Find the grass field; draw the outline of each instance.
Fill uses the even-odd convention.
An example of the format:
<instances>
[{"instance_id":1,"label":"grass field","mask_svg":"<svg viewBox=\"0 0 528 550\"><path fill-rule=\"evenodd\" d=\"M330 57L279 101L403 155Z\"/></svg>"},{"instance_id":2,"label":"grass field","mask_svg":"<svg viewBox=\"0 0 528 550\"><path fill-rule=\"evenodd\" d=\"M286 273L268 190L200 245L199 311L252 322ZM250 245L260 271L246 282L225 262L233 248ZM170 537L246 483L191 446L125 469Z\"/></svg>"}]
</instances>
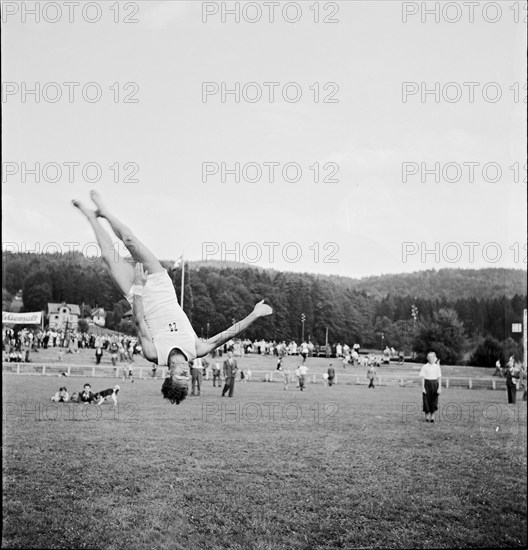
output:
<instances>
[{"instance_id":1,"label":"grass field","mask_svg":"<svg viewBox=\"0 0 528 550\"><path fill-rule=\"evenodd\" d=\"M3 375L3 548L65 548L298 550L343 548L526 547L526 401L508 407L505 391L443 389L437 424L422 422L420 386L368 388L362 385L339 385L329 388L309 383L304 393L291 386L285 392L281 383L236 382L234 399L221 398L219 389L206 382L201 397L190 397L180 406L171 405L160 396L161 380L122 381L119 408L48 403L49 398L64 382L70 391L80 389L84 380L7 374ZM96 391L114 385L115 378L88 379ZM264 358L251 358L253 370Z\"/></svg>"}]
</instances>

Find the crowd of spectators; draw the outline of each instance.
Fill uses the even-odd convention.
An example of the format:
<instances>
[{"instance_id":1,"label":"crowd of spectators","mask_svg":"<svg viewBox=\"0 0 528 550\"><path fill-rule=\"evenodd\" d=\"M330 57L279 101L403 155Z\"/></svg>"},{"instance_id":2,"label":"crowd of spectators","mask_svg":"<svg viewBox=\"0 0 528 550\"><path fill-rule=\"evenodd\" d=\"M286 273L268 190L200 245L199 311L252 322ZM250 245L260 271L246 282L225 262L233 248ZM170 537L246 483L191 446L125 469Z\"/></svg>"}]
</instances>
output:
<instances>
[{"instance_id":1,"label":"crowd of spectators","mask_svg":"<svg viewBox=\"0 0 528 550\"><path fill-rule=\"evenodd\" d=\"M23 328L19 330L5 327L2 330L2 353L4 362L31 362L31 353L44 349L57 348L59 361L63 360L64 354L76 354L82 349L93 349L96 353L96 362L98 365L105 350L110 354L111 360L114 365L118 362L132 362L134 354L141 351L137 338L125 335L111 334L98 334L81 332L77 330L64 330L52 328L48 329L33 329Z\"/></svg>"}]
</instances>

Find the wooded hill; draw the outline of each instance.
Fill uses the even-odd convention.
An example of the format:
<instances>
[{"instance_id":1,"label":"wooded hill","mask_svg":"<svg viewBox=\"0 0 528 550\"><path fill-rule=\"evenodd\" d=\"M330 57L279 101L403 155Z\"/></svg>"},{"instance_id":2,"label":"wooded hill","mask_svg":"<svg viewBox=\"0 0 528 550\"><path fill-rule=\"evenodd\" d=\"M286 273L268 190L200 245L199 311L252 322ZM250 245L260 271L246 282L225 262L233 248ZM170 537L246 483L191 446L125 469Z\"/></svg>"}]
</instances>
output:
<instances>
[{"instance_id":1,"label":"wooded hill","mask_svg":"<svg viewBox=\"0 0 528 550\"><path fill-rule=\"evenodd\" d=\"M486 337L492 337L500 342L521 337L511 333L511 323L522 321L522 312L526 305L526 271L509 269L490 269L474 270L452 269L431 270L405 274L375 276L359 279L301 273L281 272L237 264L225 267L218 263L187 263L185 287L185 309L198 335L213 335L249 313L257 301L264 299L274 308L275 314L256 323L245 332L248 337L285 340L301 338L301 313L306 315L305 336L317 343L324 343L327 327L330 342L358 342L365 346L380 347L382 331L384 345L410 348L420 326L433 322L439 310L453 310L463 333L462 351L466 351ZM14 294L22 288L23 311L44 310L48 302L85 303L85 315L94 307L104 307L108 313L106 326L119 330L132 330L122 317L130 308L111 280L100 259L87 258L78 253L55 255L3 253L3 310L9 309ZM181 269L177 268L169 272L180 297ZM417 321L413 321L410 310L413 303L418 309ZM165 261L166 268L173 264Z\"/></svg>"}]
</instances>

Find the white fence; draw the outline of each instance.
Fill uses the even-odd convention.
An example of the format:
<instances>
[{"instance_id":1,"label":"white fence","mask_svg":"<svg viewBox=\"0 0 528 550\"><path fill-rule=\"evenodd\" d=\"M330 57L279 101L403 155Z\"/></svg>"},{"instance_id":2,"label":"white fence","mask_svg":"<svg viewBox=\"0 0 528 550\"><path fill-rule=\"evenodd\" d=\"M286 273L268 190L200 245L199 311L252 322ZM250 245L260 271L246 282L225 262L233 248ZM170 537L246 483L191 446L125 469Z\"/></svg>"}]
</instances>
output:
<instances>
[{"instance_id":1,"label":"white fence","mask_svg":"<svg viewBox=\"0 0 528 550\"><path fill-rule=\"evenodd\" d=\"M59 363L50 364L38 363L17 363L3 362L2 367L3 374L33 375L46 376L61 376L63 372L69 377L92 377L121 378L127 366L75 365ZM447 388L488 389L505 389L505 379L492 377L462 377L448 376L442 378L443 386ZM399 386L403 387L421 384L421 380L416 373L387 373L376 377L375 384L379 386ZM260 370L251 372L251 377L247 376L248 371L244 370L247 379L252 381L277 382L283 383L284 377L282 372L276 370L266 371ZM350 373L337 373L334 379L334 384L343 385L364 385L370 383L364 374ZM134 378L145 379L152 378L152 367L137 367L131 366ZM306 376L307 383L323 384L323 378L321 373L313 373ZM156 370L156 378L165 378L167 371L167 367L161 367ZM212 372L208 368L203 377L207 380L212 379ZM296 382L295 374L290 373L290 383Z\"/></svg>"}]
</instances>

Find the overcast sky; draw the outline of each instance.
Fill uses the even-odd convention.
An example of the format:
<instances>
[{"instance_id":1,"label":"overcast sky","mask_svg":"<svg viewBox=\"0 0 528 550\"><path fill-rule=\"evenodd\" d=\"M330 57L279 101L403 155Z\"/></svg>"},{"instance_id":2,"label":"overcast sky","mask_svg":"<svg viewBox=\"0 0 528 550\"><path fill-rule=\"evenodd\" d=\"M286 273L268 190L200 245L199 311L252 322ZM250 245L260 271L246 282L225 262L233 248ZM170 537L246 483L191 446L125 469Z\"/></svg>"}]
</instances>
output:
<instances>
[{"instance_id":1,"label":"overcast sky","mask_svg":"<svg viewBox=\"0 0 528 550\"><path fill-rule=\"evenodd\" d=\"M34 249L55 242L66 252L71 243L93 255L91 227L69 203L73 197L89 202L89 189L96 188L114 211L161 259L203 259L253 261L276 269L346 275L352 277L446 267L526 267L526 88L524 2L500 2L501 14L480 3L471 15L467 6L440 13L439 22L421 12L421 2L320 2L318 24L313 1L276 6L273 23L264 4L259 22L256 4L241 2L240 23L221 11L235 2L150 1L146 2L91 2L83 17L81 1L73 13L62 3L39 2L40 23L17 2L4 2L2 31L3 131L3 247ZM222 102L221 88L233 89L240 82L240 102L228 93ZM422 171L422 162L430 169L440 162L440 181ZM425 87L433 90L437 81L441 89L438 104L433 93L421 97ZM233 170L240 163L240 182L229 171L222 182L222 168ZM38 99L22 90L39 84ZM79 163L71 183L67 163ZM40 163L40 182L28 171ZM81 171L88 162L101 166L100 181L93 166ZM62 167L60 181L54 166Z\"/></svg>"}]
</instances>

